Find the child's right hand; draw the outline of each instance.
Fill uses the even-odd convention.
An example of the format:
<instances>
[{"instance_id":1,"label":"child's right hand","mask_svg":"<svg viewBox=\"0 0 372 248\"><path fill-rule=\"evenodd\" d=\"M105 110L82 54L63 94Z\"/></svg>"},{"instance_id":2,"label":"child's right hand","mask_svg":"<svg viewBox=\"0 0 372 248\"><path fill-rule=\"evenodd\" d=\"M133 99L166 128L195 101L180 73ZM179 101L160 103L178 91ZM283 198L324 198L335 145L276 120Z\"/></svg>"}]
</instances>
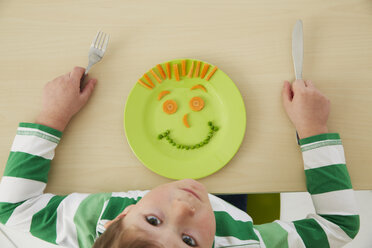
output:
<instances>
[{"instance_id":1,"label":"child's right hand","mask_svg":"<svg viewBox=\"0 0 372 248\"><path fill-rule=\"evenodd\" d=\"M284 82L282 93L283 104L288 116L294 125L300 138L301 139L315 135L328 132L327 123L328 117L330 110L330 101L314 86L310 80L305 81L301 80L296 80L291 84L287 81Z\"/></svg>"},{"instance_id":2,"label":"child's right hand","mask_svg":"<svg viewBox=\"0 0 372 248\"><path fill-rule=\"evenodd\" d=\"M43 107L35 122L39 124L45 125L61 131L63 132L73 115L74 115L86 104L92 93L97 82L97 79L90 79L83 90L80 89L80 81L85 71L85 69L81 67L76 67L70 72L56 78L50 82L44 87L43 100Z\"/></svg>"}]
</instances>

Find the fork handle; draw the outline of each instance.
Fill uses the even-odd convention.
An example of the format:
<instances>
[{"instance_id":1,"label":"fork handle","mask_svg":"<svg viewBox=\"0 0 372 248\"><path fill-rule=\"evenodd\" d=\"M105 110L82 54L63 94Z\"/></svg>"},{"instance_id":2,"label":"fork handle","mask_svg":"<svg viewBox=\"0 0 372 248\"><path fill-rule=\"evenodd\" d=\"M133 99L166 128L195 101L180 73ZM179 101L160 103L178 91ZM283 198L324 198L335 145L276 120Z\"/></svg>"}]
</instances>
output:
<instances>
[{"instance_id":1,"label":"fork handle","mask_svg":"<svg viewBox=\"0 0 372 248\"><path fill-rule=\"evenodd\" d=\"M89 63L85 71L85 75L89 73L88 72L92 66L93 64L94 63Z\"/></svg>"},{"instance_id":2,"label":"fork handle","mask_svg":"<svg viewBox=\"0 0 372 248\"><path fill-rule=\"evenodd\" d=\"M80 89L83 90L86 84L85 82L84 84L84 80L90 69L92 65L93 64L89 63L85 71L85 72L82 77L80 81Z\"/></svg>"},{"instance_id":3,"label":"fork handle","mask_svg":"<svg viewBox=\"0 0 372 248\"><path fill-rule=\"evenodd\" d=\"M86 71L81 78L80 83L80 90L82 91L84 88L86 84L84 81L85 78L87 74L87 71Z\"/></svg>"}]
</instances>

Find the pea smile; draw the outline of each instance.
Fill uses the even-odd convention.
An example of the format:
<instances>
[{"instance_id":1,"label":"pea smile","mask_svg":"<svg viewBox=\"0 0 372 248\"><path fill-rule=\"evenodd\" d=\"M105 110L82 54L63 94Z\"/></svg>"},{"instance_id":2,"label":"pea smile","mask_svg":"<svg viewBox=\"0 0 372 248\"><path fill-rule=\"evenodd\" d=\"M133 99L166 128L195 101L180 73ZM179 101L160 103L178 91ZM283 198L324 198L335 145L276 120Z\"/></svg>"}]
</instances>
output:
<instances>
[{"instance_id":1,"label":"pea smile","mask_svg":"<svg viewBox=\"0 0 372 248\"><path fill-rule=\"evenodd\" d=\"M192 149L196 149L200 148L209 143L209 142L212 138L214 135L219 129L216 125L215 127L211 121L209 121L208 124L210 130L207 136L204 140L199 143L192 145L188 145L176 143L170 136L170 130L168 130L158 135L158 139L160 140L162 139L166 139L170 145L171 145L178 149L185 149L187 150Z\"/></svg>"}]
</instances>

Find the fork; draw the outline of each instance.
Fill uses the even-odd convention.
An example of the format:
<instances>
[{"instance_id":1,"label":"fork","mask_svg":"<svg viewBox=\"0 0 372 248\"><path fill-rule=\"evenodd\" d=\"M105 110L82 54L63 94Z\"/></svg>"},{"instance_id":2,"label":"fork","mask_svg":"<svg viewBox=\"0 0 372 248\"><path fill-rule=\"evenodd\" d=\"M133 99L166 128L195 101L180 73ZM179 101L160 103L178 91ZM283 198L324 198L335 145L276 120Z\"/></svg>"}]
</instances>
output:
<instances>
[{"instance_id":1,"label":"fork","mask_svg":"<svg viewBox=\"0 0 372 248\"><path fill-rule=\"evenodd\" d=\"M105 53L109 40L110 36L101 31L99 31L93 40L89 50L89 54L88 56L89 60L88 65L82 78L81 79L81 89L84 88L85 84L83 83L84 79L91 67L95 64L100 61Z\"/></svg>"}]
</instances>

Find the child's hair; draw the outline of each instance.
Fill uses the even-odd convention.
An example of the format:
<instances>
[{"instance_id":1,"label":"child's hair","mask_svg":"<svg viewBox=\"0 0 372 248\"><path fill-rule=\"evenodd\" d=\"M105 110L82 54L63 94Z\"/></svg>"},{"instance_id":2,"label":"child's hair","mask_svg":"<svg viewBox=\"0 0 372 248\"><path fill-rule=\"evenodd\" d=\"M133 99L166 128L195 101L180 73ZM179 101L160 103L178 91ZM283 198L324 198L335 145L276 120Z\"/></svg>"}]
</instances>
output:
<instances>
[{"instance_id":1,"label":"child's hair","mask_svg":"<svg viewBox=\"0 0 372 248\"><path fill-rule=\"evenodd\" d=\"M110 225L101 236L97 239L92 248L164 248L163 246L155 241L146 239L144 235L138 235L142 232L133 228L126 228L123 222L119 219Z\"/></svg>"}]
</instances>

